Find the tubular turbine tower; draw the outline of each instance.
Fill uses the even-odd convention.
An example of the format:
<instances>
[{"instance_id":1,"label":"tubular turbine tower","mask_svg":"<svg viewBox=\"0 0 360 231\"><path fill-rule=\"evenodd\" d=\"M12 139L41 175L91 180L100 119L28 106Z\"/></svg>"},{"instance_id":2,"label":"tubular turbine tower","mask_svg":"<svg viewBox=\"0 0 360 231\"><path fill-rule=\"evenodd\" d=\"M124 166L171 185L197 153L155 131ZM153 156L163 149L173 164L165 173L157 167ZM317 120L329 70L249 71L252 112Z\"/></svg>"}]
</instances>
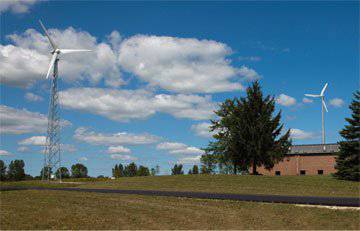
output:
<instances>
[{"instance_id":1,"label":"tubular turbine tower","mask_svg":"<svg viewBox=\"0 0 360 231\"><path fill-rule=\"evenodd\" d=\"M59 49L58 47L51 38L42 22L39 20L41 26L53 49L51 52L52 56L46 78L47 80L52 69L53 70L50 93L50 99L48 113L48 124L46 142L45 147L44 160L44 164L42 174L42 180L51 180L51 172L61 168L61 150L60 135L61 123L60 118L59 97L57 85L58 81L58 69L59 55L63 54L79 52L86 52L91 50L69 49ZM60 174L60 181L61 183L61 171Z\"/></svg>"}]
</instances>

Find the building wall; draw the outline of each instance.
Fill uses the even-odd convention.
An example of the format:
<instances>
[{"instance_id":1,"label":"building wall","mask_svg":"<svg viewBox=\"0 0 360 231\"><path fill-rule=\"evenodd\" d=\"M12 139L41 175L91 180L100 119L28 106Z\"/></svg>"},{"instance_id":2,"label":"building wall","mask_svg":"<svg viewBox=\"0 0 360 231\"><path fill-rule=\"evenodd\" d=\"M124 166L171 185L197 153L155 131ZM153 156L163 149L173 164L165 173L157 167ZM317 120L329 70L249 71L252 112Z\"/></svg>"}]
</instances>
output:
<instances>
[{"instance_id":1,"label":"building wall","mask_svg":"<svg viewBox=\"0 0 360 231\"><path fill-rule=\"evenodd\" d=\"M326 175L336 172L334 167L336 162L335 159L336 155L328 155L287 155L282 161L275 165L273 169L269 171L264 168L265 167L260 167L257 169L258 173L265 175L275 175L276 171L280 171L280 175L300 175L300 170L305 170L305 175L318 175L318 170L323 170L323 174Z\"/></svg>"}]
</instances>

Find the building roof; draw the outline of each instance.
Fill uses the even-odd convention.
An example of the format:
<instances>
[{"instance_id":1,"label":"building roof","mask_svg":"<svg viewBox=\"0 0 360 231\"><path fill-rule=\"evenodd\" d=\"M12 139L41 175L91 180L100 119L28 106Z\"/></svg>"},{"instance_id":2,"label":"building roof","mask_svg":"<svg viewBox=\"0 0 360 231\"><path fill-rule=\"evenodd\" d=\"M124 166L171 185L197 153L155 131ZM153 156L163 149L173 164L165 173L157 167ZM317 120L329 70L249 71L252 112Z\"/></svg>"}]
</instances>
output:
<instances>
[{"instance_id":1,"label":"building roof","mask_svg":"<svg viewBox=\"0 0 360 231\"><path fill-rule=\"evenodd\" d=\"M301 154L327 154L331 153L335 154L335 153L339 152L339 144L335 143L331 144L324 144L326 145L321 144L317 144L301 145L294 145L289 148L289 150L288 154L292 155Z\"/></svg>"}]
</instances>

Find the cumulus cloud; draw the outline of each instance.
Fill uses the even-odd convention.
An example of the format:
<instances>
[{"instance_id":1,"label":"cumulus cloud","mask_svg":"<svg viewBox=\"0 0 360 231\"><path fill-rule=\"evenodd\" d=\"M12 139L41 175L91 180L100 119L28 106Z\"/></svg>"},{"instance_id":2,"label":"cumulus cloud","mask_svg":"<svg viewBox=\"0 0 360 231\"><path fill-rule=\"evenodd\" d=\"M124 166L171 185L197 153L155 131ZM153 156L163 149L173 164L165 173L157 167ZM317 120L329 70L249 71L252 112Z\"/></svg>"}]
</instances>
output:
<instances>
[{"instance_id":1,"label":"cumulus cloud","mask_svg":"<svg viewBox=\"0 0 360 231\"><path fill-rule=\"evenodd\" d=\"M31 112L25 109L17 109L3 105L0 105L0 115L1 113L0 122L1 128L0 133L9 134L16 134L33 133L37 132L41 133L47 131L47 116L36 112ZM67 126L71 124L69 121L64 120L61 123L62 126Z\"/></svg>"},{"instance_id":2,"label":"cumulus cloud","mask_svg":"<svg viewBox=\"0 0 360 231\"><path fill-rule=\"evenodd\" d=\"M111 134L99 133L93 131L89 131L87 128L81 127L75 130L74 138L81 141L94 145L104 145L108 146L115 145L142 145L156 143L161 139L158 137L147 133L139 134L134 134L123 132Z\"/></svg>"},{"instance_id":3,"label":"cumulus cloud","mask_svg":"<svg viewBox=\"0 0 360 231\"><path fill-rule=\"evenodd\" d=\"M128 155L118 154L113 154L109 156L113 159L127 161L136 161L138 158Z\"/></svg>"},{"instance_id":4,"label":"cumulus cloud","mask_svg":"<svg viewBox=\"0 0 360 231\"><path fill-rule=\"evenodd\" d=\"M261 76L253 69L249 68L245 66L242 66L238 71L238 73L242 76L243 76L244 79L249 81L253 81L261 78Z\"/></svg>"},{"instance_id":5,"label":"cumulus cloud","mask_svg":"<svg viewBox=\"0 0 360 231\"><path fill-rule=\"evenodd\" d=\"M0 156L8 156L13 154L5 150L0 150Z\"/></svg>"},{"instance_id":6,"label":"cumulus cloud","mask_svg":"<svg viewBox=\"0 0 360 231\"><path fill-rule=\"evenodd\" d=\"M257 62L261 60L261 57L257 56L241 56L237 59L239 59L239 61L246 61Z\"/></svg>"},{"instance_id":7,"label":"cumulus cloud","mask_svg":"<svg viewBox=\"0 0 360 231\"><path fill-rule=\"evenodd\" d=\"M211 124L207 122L202 122L204 123L194 124L191 126L191 130L195 132L196 135L201 137L210 138L215 134L215 132L211 132L210 129Z\"/></svg>"},{"instance_id":8,"label":"cumulus cloud","mask_svg":"<svg viewBox=\"0 0 360 231\"><path fill-rule=\"evenodd\" d=\"M296 99L290 96L284 94L280 94L278 98L276 100L277 103L283 106L287 106L285 107L291 106L296 104Z\"/></svg>"},{"instance_id":9,"label":"cumulus cloud","mask_svg":"<svg viewBox=\"0 0 360 231\"><path fill-rule=\"evenodd\" d=\"M308 139L312 139L316 137L318 136L315 133L311 132L307 132L303 130L299 129L290 129L290 132L291 138L299 140Z\"/></svg>"},{"instance_id":10,"label":"cumulus cloud","mask_svg":"<svg viewBox=\"0 0 360 231\"><path fill-rule=\"evenodd\" d=\"M336 107L340 107L344 106L345 103L344 100L343 100L340 98L334 98L329 101L329 102L331 106Z\"/></svg>"},{"instance_id":11,"label":"cumulus cloud","mask_svg":"<svg viewBox=\"0 0 360 231\"><path fill-rule=\"evenodd\" d=\"M40 96L30 92L27 92L25 95L25 99L28 101L35 102L42 101L44 100L43 97Z\"/></svg>"},{"instance_id":12,"label":"cumulus cloud","mask_svg":"<svg viewBox=\"0 0 360 231\"><path fill-rule=\"evenodd\" d=\"M41 146L45 146L46 144L46 136L33 136L22 140L17 143L20 145L26 145Z\"/></svg>"},{"instance_id":13,"label":"cumulus cloud","mask_svg":"<svg viewBox=\"0 0 360 231\"><path fill-rule=\"evenodd\" d=\"M85 157L81 157L77 160L81 162L85 162L89 159Z\"/></svg>"},{"instance_id":14,"label":"cumulus cloud","mask_svg":"<svg viewBox=\"0 0 360 231\"><path fill-rule=\"evenodd\" d=\"M197 155L199 156L189 157L185 157L179 158L177 162L180 164L196 164L200 163L200 161L201 155Z\"/></svg>"},{"instance_id":15,"label":"cumulus cloud","mask_svg":"<svg viewBox=\"0 0 360 231\"><path fill-rule=\"evenodd\" d=\"M188 95L182 94L175 95L161 94L155 94L151 92L143 90L121 90L97 88L72 88L67 90L60 92L61 98L61 103L64 108L84 111L103 116L112 120L119 121L128 121L131 119L144 119L158 112L170 114L177 118L187 118L197 120L209 119L213 115L213 111L216 107L216 104L211 100L211 96Z\"/></svg>"},{"instance_id":16,"label":"cumulus cloud","mask_svg":"<svg viewBox=\"0 0 360 231\"><path fill-rule=\"evenodd\" d=\"M313 103L313 100L305 97L302 99L303 104L304 103Z\"/></svg>"},{"instance_id":17,"label":"cumulus cloud","mask_svg":"<svg viewBox=\"0 0 360 231\"><path fill-rule=\"evenodd\" d=\"M111 154L126 153L131 153L131 150L130 149L120 145L121 146L110 146L107 151L107 153Z\"/></svg>"},{"instance_id":18,"label":"cumulus cloud","mask_svg":"<svg viewBox=\"0 0 360 231\"><path fill-rule=\"evenodd\" d=\"M21 146L17 148L17 151L20 152L25 152L29 151L29 148L25 146Z\"/></svg>"},{"instance_id":19,"label":"cumulus cloud","mask_svg":"<svg viewBox=\"0 0 360 231\"><path fill-rule=\"evenodd\" d=\"M147 82L152 86L159 86L166 90L184 93L192 93L197 92L208 93L230 91L244 89L239 81L241 76L237 68L231 66L230 61L227 57L232 53L231 49L226 44L210 40L200 40L193 38L183 38L160 36L137 35L124 40L121 44L120 49L119 61L122 67L129 72L133 73L141 79Z\"/></svg>"},{"instance_id":20,"label":"cumulus cloud","mask_svg":"<svg viewBox=\"0 0 360 231\"><path fill-rule=\"evenodd\" d=\"M85 31L77 30L71 27L64 30L49 29L49 33L58 46L62 48L87 49L93 50L91 52L85 53L65 54L61 55L59 65L61 69L61 79L71 83L85 80L92 84L96 84L103 80L106 85L117 87L124 83L122 79L118 59L118 53L113 49L113 45L106 42L97 42L97 38ZM30 86L39 80L43 81L47 71L51 56L50 52L51 50L48 40L44 35L33 29L29 29L21 34L11 34L6 37L13 43L9 45L0 45L0 68L2 71L0 75L0 82L6 84L14 86L25 87ZM115 43L116 41L113 34L111 42ZM116 35L116 32L111 33Z\"/></svg>"},{"instance_id":21,"label":"cumulus cloud","mask_svg":"<svg viewBox=\"0 0 360 231\"><path fill-rule=\"evenodd\" d=\"M0 2L0 14L4 12L9 11L16 14L26 13L29 12L30 7L36 3L41 1L37 0L3 0L1 1Z\"/></svg>"},{"instance_id":22,"label":"cumulus cloud","mask_svg":"<svg viewBox=\"0 0 360 231\"><path fill-rule=\"evenodd\" d=\"M189 155L196 155L203 154L204 152L204 151L198 148L189 146L185 144L181 143L173 142L164 142L159 144L158 144L156 148L159 150L165 150L169 152L170 154Z\"/></svg>"}]
</instances>

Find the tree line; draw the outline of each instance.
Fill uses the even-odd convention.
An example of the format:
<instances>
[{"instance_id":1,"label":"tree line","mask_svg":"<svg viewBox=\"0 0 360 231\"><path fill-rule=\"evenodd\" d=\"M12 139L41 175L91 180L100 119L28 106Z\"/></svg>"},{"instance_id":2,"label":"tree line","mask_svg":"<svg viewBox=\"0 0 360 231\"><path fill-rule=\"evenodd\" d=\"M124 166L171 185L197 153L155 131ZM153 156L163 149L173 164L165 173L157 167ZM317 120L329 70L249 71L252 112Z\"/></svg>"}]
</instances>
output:
<instances>
[{"instance_id":1,"label":"tree line","mask_svg":"<svg viewBox=\"0 0 360 231\"><path fill-rule=\"evenodd\" d=\"M53 175L53 171L47 167L42 168L39 175L34 177L28 174L25 174L25 164L23 160L15 160L11 161L8 167L6 165L3 160L0 160L0 181L19 181L23 180L42 179L42 176L46 176L48 174ZM89 177L87 167L82 164L78 163L71 166L71 172L65 167L61 167L55 171L54 177L58 179L75 178L85 178Z\"/></svg>"}]
</instances>

